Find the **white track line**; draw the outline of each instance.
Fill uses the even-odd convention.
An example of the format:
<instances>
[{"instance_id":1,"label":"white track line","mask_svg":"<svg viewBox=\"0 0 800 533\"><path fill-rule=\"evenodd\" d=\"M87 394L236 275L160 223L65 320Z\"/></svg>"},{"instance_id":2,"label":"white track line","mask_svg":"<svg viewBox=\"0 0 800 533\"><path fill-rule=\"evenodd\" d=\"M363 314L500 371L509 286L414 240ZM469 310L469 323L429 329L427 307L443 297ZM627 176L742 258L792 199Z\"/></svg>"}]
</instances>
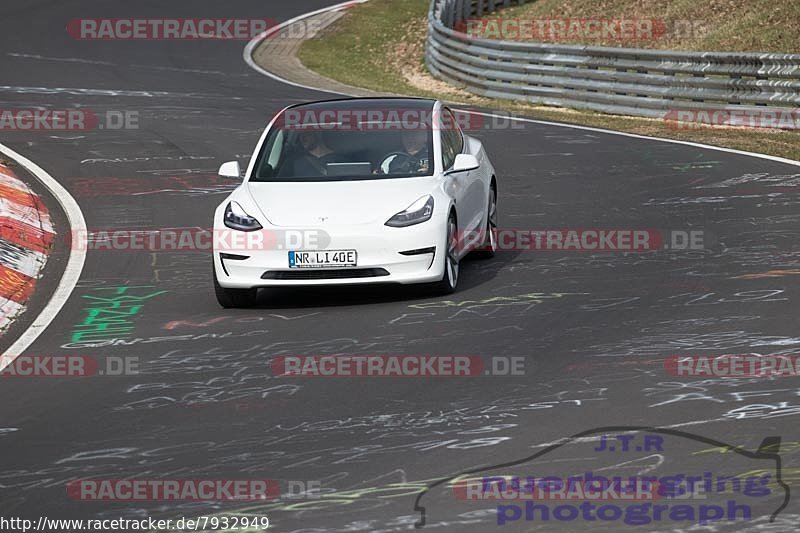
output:
<instances>
[{"instance_id":1,"label":"white track line","mask_svg":"<svg viewBox=\"0 0 800 533\"><path fill-rule=\"evenodd\" d=\"M76 249L71 245L69 256L65 270L55 291L48 302L33 322L26 330L5 352L0 359L0 371L10 364L32 344L50 324L57 315L70 296L80 277L85 261L86 253L85 249ZM86 235L86 224L80 208L75 200L64 187L44 170L33 162L5 145L0 144L0 152L11 158L30 172L54 195L66 214L72 235Z\"/></svg>"},{"instance_id":2,"label":"white track line","mask_svg":"<svg viewBox=\"0 0 800 533\"><path fill-rule=\"evenodd\" d=\"M800 166L800 161L768 155L722 147L693 142L642 135L605 129L586 126L566 124L541 120L517 117L460 109L463 112L476 115L546 125L564 127L607 134L611 134L633 138L684 145L706 149L759 158L796 166Z\"/></svg>"},{"instance_id":3,"label":"white track line","mask_svg":"<svg viewBox=\"0 0 800 533\"><path fill-rule=\"evenodd\" d=\"M461 111L477 115L558 127L568 128L622 136L633 138L683 145L763 159L795 166L800 166L800 161L780 157L692 142L630 133L578 125L569 124L490 113L459 109ZM252 58L252 54L261 41L281 29L296 22L325 12L338 10L369 1L370 0L354 0L320 9L291 19L262 33L247 44L243 53L244 60L249 66L258 72L284 84L315 91L348 96L355 96L351 94L328 90L292 82L263 69Z\"/></svg>"}]
</instances>

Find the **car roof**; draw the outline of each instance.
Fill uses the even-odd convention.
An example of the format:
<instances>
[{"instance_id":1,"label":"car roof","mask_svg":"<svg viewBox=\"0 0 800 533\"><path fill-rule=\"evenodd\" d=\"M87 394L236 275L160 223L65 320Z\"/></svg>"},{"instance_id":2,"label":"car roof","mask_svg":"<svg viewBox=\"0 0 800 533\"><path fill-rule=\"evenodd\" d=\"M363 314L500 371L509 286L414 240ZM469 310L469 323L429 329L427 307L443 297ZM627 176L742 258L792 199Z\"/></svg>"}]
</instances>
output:
<instances>
[{"instance_id":1,"label":"car roof","mask_svg":"<svg viewBox=\"0 0 800 533\"><path fill-rule=\"evenodd\" d=\"M408 110L426 110L433 109L437 100L426 98L390 97L371 97L369 98L345 98L325 100L296 104L289 107L286 109L301 109L310 111L319 110L334 110L338 111L343 110L380 109L389 110L397 109Z\"/></svg>"}]
</instances>

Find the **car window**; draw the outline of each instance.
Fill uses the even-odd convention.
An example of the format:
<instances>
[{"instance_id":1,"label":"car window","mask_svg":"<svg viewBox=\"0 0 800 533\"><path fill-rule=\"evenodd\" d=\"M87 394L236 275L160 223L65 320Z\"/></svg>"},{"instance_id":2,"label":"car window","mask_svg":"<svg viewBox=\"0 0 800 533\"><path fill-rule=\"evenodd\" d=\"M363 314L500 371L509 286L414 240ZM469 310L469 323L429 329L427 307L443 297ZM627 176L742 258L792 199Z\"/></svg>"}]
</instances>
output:
<instances>
[{"instance_id":1,"label":"car window","mask_svg":"<svg viewBox=\"0 0 800 533\"><path fill-rule=\"evenodd\" d=\"M396 120L404 117L402 109L397 112L390 110L373 110L371 115L353 112L346 116L350 120L341 120L342 112L333 120L323 121L314 119L317 115L307 113L310 118L295 122L278 116L260 152L250 181L343 181L353 179L376 179L427 176L434 174L429 155L432 151L432 121ZM411 119L417 119L417 115L424 117L425 109L410 114Z\"/></svg>"},{"instance_id":2,"label":"car window","mask_svg":"<svg viewBox=\"0 0 800 533\"><path fill-rule=\"evenodd\" d=\"M452 126L450 130L455 148L457 154L462 153L464 149L464 143L463 136L461 132L457 121L454 117L448 108L446 111Z\"/></svg>"},{"instance_id":3,"label":"car window","mask_svg":"<svg viewBox=\"0 0 800 533\"><path fill-rule=\"evenodd\" d=\"M463 151L463 139L456 122L451 112L447 109L443 109L441 121L442 160L444 170L450 169L453 165L456 155Z\"/></svg>"},{"instance_id":4,"label":"car window","mask_svg":"<svg viewBox=\"0 0 800 533\"><path fill-rule=\"evenodd\" d=\"M280 162L280 158L282 154L282 150L284 139L284 130L279 130L275 137L268 157L267 162L272 169L278 168Z\"/></svg>"},{"instance_id":5,"label":"car window","mask_svg":"<svg viewBox=\"0 0 800 533\"><path fill-rule=\"evenodd\" d=\"M440 123L442 159L443 170L449 170L453 165L457 153L455 143L453 142L452 129L452 123L451 118L447 118L449 113L446 110L442 115Z\"/></svg>"}]
</instances>

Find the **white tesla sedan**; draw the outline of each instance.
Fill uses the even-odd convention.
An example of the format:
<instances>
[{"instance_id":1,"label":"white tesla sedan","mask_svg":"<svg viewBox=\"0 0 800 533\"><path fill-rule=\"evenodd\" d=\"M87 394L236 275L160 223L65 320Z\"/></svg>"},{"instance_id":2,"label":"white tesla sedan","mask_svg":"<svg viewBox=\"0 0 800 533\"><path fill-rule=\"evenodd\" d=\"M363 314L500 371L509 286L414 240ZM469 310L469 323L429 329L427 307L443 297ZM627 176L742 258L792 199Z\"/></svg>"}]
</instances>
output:
<instances>
[{"instance_id":1,"label":"white tesla sedan","mask_svg":"<svg viewBox=\"0 0 800 533\"><path fill-rule=\"evenodd\" d=\"M459 261L470 252L492 257L497 247L497 183L495 171L480 141L463 133L456 115L438 100L401 98L361 98L317 102L287 107L274 117L261 137L247 167L243 182L216 209L214 220L213 272L216 296L222 307L243 307L255 304L258 287L384 283L430 283L438 294L453 293L459 280ZM225 162L218 172L223 177L241 179L239 163Z\"/></svg>"}]
</instances>

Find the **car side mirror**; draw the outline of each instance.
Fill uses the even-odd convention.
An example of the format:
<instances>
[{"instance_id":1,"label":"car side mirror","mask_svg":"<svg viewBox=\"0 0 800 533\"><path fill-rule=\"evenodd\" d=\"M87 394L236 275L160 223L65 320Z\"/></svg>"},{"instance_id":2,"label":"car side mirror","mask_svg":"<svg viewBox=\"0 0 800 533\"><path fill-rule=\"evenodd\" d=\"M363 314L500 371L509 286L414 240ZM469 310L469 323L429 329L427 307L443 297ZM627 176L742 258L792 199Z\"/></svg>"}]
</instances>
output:
<instances>
[{"instance_id":1,"label":"car side mirror","mask_svg":"<svg viewBox=\"0 0 800 533\"><path fill-rule=\"evenodd\" d=\"M477 159L474 155L468 154L458 154L455 159L452 169L447 173L449 174L469 171L479 169L479 164Z\"/></svg>"},{"instance_id":2,"label":"car side mirror","mask_svg":"<svg viewBox=\"0 0 800 533\"><path fill-rule=\"evenodd\" d=\"M218 175L225 178L236 179L242 179L240 167L238 161L230 161L224 163L220 166L218 171Z\"/></svg>"}]
</instances>

